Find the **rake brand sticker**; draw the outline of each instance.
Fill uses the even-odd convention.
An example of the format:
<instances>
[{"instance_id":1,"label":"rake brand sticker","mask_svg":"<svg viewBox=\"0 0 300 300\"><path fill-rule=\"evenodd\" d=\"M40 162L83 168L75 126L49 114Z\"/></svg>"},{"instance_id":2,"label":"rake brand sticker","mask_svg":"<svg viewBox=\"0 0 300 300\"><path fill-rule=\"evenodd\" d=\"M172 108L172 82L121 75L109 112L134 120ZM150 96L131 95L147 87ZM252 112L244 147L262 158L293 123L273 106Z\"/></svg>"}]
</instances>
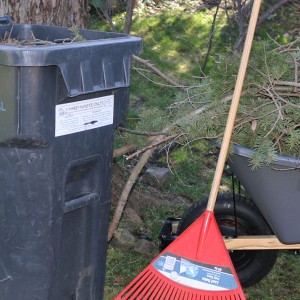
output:
<instances>
[{"instance_id":1,"label":"rake brand sticker","mask_svg":"<svg viewBox=\"0 0 300 300\"><path fill-rule=\"evenodd\" d=\"M165 276L183 285L194 288L204 290L211 291L232 290L236 289L238 285L229 267L225 267L207 264L191 260L166 252L155 260L153 263L153 267Z\"/></svg>"},{"instance_id":2,"label":"rake brand sticker","mask_svg":"<svg viewBox=\"0 0 300 300\"><path fill-rule=\"evenodd\" d=\"M114 102L114 98L113 94L108 96L100 97L87 100L79 101L71 103L56 105L55 112L55 135L56 137L74 133L80 132L97 128L113 124Z\"/></svg>"}]
</instances>

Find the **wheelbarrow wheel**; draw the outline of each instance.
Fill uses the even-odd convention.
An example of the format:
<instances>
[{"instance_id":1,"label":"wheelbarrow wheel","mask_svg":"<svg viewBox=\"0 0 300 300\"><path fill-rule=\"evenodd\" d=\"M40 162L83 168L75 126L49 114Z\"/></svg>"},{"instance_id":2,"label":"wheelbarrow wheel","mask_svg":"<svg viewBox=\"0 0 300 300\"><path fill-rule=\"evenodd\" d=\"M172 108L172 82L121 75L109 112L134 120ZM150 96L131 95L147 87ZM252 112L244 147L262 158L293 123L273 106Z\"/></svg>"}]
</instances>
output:
<instances>
[{"instance_id":1,"label":"wheelbarrow wheel","mask_svg":"<svg viewBox=\"0 0 300 300\"><path fill-rule=\"evenodd\" d=\"M223 236L230 237L234 237L237 235L273 235L272 231L252 201L252 200L241 195L235 195L235 211L234 208L233 194L220 194L217 199L216 205L214 210L216 219ZM239 250L237 251L230 251L230 255L240 281L243 287L248 287L258 282L270 272L277 259L277 250ZM207 199L195 203L187 210L181 219L178 226L178 235L182 232L206 210Z\"/></svg>"}]
</instances>

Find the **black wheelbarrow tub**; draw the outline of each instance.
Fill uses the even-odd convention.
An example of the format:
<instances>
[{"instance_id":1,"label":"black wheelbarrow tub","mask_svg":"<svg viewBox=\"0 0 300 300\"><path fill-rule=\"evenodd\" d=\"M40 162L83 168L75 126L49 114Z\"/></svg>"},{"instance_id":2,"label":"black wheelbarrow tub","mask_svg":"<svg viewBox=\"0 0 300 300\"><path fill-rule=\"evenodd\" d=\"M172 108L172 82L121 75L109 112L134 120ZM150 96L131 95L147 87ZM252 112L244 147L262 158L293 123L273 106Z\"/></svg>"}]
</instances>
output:
<instances>
[{"instance_id":1,"label":"black wheelbarrow tub","mask_svg":"<svg viewBox=\"0 0 300 300\"><path fill-rule=\"evenodd\" d=\"M228 163L239 180L245 189L250 195L258 208L279 240L283 243L288 244L300 243L300 158L284 156L276 156L274 163L252 170L249 161L254 151L238 145L233 145L233 154L228 158Z\"/></svg>"}]
</instances>

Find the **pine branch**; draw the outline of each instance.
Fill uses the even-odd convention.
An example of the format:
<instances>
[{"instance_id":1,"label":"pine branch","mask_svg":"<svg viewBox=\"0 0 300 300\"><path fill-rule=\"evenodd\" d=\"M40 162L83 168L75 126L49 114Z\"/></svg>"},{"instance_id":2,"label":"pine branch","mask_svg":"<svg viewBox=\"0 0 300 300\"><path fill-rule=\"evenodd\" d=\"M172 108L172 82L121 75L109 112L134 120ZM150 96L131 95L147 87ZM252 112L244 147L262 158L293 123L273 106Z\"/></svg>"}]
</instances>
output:
<instances>
[{"instance_id":1,"label":"pine branch","mask_svg":"<svg viewBox=\"0 0 300 300\"><path fill-rule=\"evenodd\" d=\"M131 190L136 180L144 166L152 155L156 147L154 146L144 152L138 162L133 169L124 187L120 197L111 223L110 223L108 235L108 240L109 242L112 238L121 218ZM209 108L209 103L187 115L189 116L194 116L202 113ZM159 135L159 136L151 138L153 144L160 142L164 137L163 135ZM162 132L168 132L174 128L176 124L172 124L165 128ZM227 102L232 99L232 95L225 97L221 102Z\"/></svg>"},{"instance_id":2,"label":"pine branch","mask_svg":"<svg viewBox=\"0 0 300 300\"><path fill-rule=\"evenodd\" d=\"M252 161L252 166L258 167L271 162L277 152L290 152L284 154L288 155L292 152L299 155L299 110L300 106L297 97L299 93L299 83L297 78L299 65L299 59L291 60L286 53L293 51L297 44L290 44L285 47L278 49L277 45L262 42L254 46L254 51L241 100L238 118L235 124L234 141L250 147L254 147L256 154ZM205 78L202 83L200 93L196 90L192 93L197 93L198 103L207 103L194 110L195 102L192 98L194 94L190 94L187 101L177 101L177 105L172 106L172 113L173 121L160 132L167 133L175 137L180 133L184 133L188 143L197 138L220 137L224 127L228 107L227 103L231 100L232 96L226 96L220 101L221 95L229 93L234 87L236 64L239 60L234 57L225 57L211 73L209 78ZM141 151L145 151L138 162L137 167L133 169L132 175L126 184L118 206L110 232L110 239L117 227L131 189L140 172L156 147L170 137L163 135L158 136L152 136L148 138L148 143ZM159 128L154 121L146 114L148 118L148 128ZM180 91L180 96L184 93ZM201 119L197 116L201 114Z\"/></svg>"}]
</instances>

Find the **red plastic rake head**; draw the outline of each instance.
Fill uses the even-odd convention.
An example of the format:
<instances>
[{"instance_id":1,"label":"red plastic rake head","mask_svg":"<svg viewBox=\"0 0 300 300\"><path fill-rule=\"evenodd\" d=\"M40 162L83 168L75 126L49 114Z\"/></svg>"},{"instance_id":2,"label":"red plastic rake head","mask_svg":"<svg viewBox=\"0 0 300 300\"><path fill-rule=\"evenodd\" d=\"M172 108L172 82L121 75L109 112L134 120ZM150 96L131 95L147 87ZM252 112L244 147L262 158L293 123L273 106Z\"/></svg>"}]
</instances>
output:
<instances>
[{"instance_id":1,"label":"red plastic rake head","mask_svg":"<svg viewBox=\"0 0 300 300\"><path fill-rule=\"evenodd\" d=\"M183 300L241 300L246 299L220 232L212 211L207 211L197 220L171 244L160 254L153 260L151 264L134 279L114 300L135 299L157 299L174 300L178 299ZM199 231L201 235L199 240Z\"/></svg>"}]
</instances>

